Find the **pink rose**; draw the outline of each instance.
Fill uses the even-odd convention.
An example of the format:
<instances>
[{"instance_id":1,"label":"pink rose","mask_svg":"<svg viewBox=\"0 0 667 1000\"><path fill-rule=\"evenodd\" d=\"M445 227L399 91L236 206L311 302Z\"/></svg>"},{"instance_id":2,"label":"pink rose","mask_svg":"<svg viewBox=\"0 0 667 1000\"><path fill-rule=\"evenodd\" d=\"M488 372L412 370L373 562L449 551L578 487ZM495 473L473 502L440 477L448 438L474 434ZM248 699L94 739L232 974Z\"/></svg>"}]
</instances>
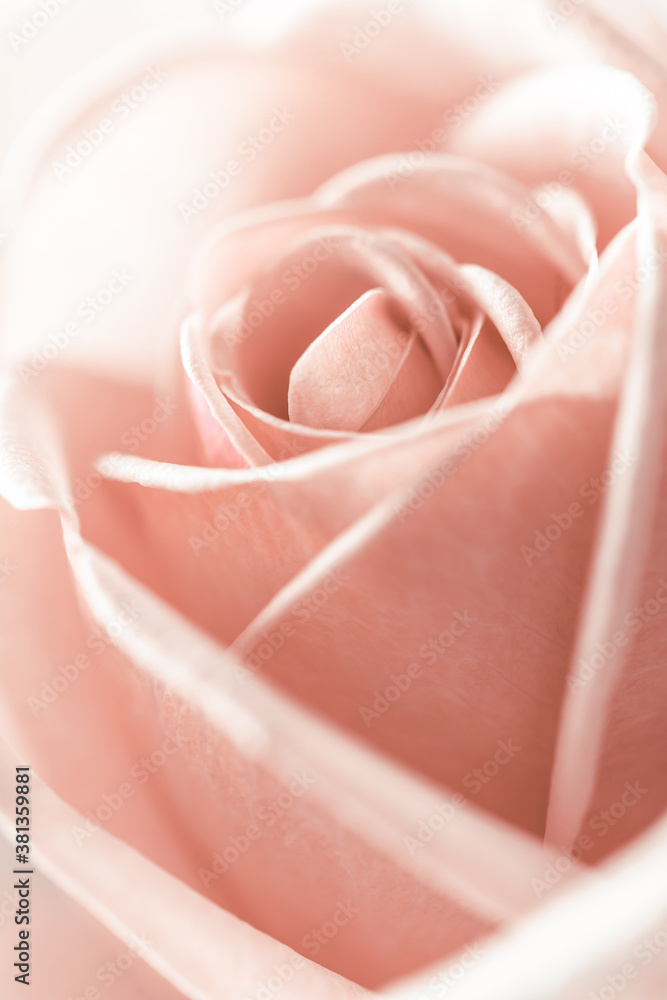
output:
<instances>
[{"instance_id":1,"label":"pink rose","mask_svg":"<svg viewBox=\"0 0 667 1000\"><path fill-rule=\"evenodd\" d=\"M664 281L667 243L666 33L644 7L622 3L387 3L367 6L331 4L261 52L218 35L165 37L117 51L35 121L9 155L0 185L7 236L0 264L0 326L3 334L2 595L5 870L21 879L0 907L6 964L44 995L96 1000L113 986L119 996L323 1000L370 994L518 1000L663 996L667 978L666 747L667 537Z\"/></svg>"}]
</instances>

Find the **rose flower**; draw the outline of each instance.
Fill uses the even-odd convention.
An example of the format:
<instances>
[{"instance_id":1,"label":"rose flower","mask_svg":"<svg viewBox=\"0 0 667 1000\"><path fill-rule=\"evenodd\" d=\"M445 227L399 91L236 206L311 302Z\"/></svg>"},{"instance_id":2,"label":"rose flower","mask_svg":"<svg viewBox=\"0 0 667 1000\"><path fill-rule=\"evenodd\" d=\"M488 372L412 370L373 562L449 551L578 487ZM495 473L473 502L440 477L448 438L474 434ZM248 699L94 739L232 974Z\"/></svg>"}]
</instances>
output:
<instances>
[{"instance_id":1,"label":"rose flower","mask_svg":"<svg viewBox=\"0 0 667 1000\"><path fill-rule=\"evenodd\" d=\"M51 100L15 144L0 180L7 236L0 261L2 420L3 807L8 869L35 857L34 932L28 946L3 905L3 944L24 950L39 997L164 997L323 1000L370 994L512 1000L665 996L666 971L667 633L667 337L664 329L667 250L667 35L643 5L616 2L390 3L325 5L262 48L221 33L171 33L118 49ZM29 767L31 838L15 842L15 767Z\"/></svg>"}]
</instances>

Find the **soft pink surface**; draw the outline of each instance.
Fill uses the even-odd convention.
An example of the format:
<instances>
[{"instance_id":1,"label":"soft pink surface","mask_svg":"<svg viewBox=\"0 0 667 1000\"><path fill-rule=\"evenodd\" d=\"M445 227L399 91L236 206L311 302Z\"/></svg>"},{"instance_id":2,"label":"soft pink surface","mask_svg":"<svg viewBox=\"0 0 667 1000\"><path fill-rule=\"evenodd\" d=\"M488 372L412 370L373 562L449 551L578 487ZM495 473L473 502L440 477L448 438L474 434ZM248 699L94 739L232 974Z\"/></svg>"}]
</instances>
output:
<instances>
[{"instance_id":1,"label":"soft pink surface","mask_svg":"<svg viewBox=\"0 0 667 1000\"><path fill-rule=\"evenodd\" d=\"M146 996L254 997L277 965L295 971L280 996L328 1000L386 987L407 998L482 938L486 957L450 995L479 1000L566 999L600 987L642 935L667 923L664 901L667 726L667 558L665 264L667 257L667 153L664 33L644 11L589 1L554 29L542 3L416 3L351 60L339 49L376 8L334 6L266 53L246 53L223 38L168 38L125 51L91 75L86 101L66 101L22 139L0 182L11 233L0 261L2 554L13 568L1 584L2 675L3 797L17 752L35 770L36 862L49 889L40 920L51 927L62 892L73 937L87 942L92 970L142 933L155 942L134 964ZM57 181L50 163L130 85L158 63L166 80L70 177ZM121 268L131 276L126 289L37 373L33 355ZM37 999L86 987L76 951L35 957ZM188 222L181 207L255 135L268 128L272 139ZM606 879L565 863L553 890L542 880L582 835ZM485 78L486 92L426 157L412 155ZM647 1000L665 993L665 961L659 958L625 995ZM97 831L80 826L128 781L133 791ZM443 808L450 817L428 841L417 834ZM136 773L155 752L165 759L144 782ZM337 928L325 945L307 944L323 925ZM581 147L598 150L583 169L571 160ZM215 869L225 849L239 856L224 872ZM12 804L5 797L3 829L11 838ZM489 781L470 777L495 760Z\"/></svg>"}]
</instances>

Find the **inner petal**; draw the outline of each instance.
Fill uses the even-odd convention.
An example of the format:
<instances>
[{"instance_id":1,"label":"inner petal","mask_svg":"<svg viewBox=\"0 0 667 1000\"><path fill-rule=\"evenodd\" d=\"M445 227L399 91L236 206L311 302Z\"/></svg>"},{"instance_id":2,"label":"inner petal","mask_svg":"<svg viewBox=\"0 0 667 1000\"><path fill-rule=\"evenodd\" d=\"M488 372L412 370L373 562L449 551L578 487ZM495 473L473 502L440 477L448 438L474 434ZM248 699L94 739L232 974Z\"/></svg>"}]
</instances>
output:
<instances>
[{"instance_id":1,"label":"inner petal","mask_svg":"<svg viewBox=\"0 0 667 1000\"><path fill-rule=\"evenodd\" d=\"M289 378L288 407L290 420L313 427L352 431L373 430L410 419L426 412L438 396L442 382L427 350L416 332L409 333L395 316L390 296L382 289L375 288L362 295L312 342L293 367Z\"/></svg>"},{"instance_id":2,"label":"inner petal","mask_svg":"<svg viewBox=\"0 0 667 1000\"><path fill-rule=\"evenodd\" d=\"M478 326L473 332L439 404L439 408L447 408L498 394L502 392L516 373L517 369L511 354L501 335L491 321L486 317L480 316Z\"/></svg>"},{"instance_id":3,"label":"inner petal","mask_svg":"<svg viewBox=\"0 0 667 1000\"><path fill-rule=\"evenodd\" d=\"M394 240L377 232L349 226L332 226L325 231L305 233L302 240L291 244L274 266L261 274L246 293L237 330L230 331L235 342L234 371L250 402L266 411L284 419L288 414L287 396L291 370L312 341L367 291L381 287L390 293L398 311L411 326L417 327L444 383L455 359L458 343L448 312L426 276Z\"/></svg>"}]
</instances>

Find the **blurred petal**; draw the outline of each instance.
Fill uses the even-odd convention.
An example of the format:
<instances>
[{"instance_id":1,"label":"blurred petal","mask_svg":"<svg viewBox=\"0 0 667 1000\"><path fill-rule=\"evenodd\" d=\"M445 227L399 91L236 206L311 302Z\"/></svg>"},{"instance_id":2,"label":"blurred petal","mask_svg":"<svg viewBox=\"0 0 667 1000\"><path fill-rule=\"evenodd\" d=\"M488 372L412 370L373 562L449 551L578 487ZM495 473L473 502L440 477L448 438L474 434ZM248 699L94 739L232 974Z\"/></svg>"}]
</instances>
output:
<instances>
[{"instance_id":1,"label":"blurred petal","mask_svg":"<svg viewBox=\"0 0 667 1000\"><path fill-rule=\"evenodd\" d=\"M475 117L464 123L447 145L453 152L472 157L493 165L530 186L547 182L541 200L547 206L572 188L581 193L594 212L601 246L635 216L636 190L625 169L626 156L645 144L653 129L656 102L636 78L611 67L569 67L538 71L501 89L488 100ZM537 212L527 202L516 211L517 226L525 234L549 214L537 204Z\"/></svg>"},{"instance_id":2,"label":"blurred petal","mask_svg":"<svg viewBox=\"0 0 667 1000\"><path fill-rule=\"evenodd\" d=\"M575 839L584 822L594 828L599 810L611 807L626 792L626 781L638 782L643 791L615 821L612 836L596 849L606 853L615 843L622 842L661 812L667 802L664 715L667 693L661 662L667 634L665 570L665 471L667 412L664 386L667 375L667 351L664 325L667 246L667 178L647 157L641 157L634 168L640 191L639 237L644 254L636 271L636 335L614 435L600 538L582 617L581 629L571 668L553 779L548 836L563 842Z\"/></svg>"},{"instance_id":3,"label":"blurred petal","mask_svg":"<svg viewBox=\"0 0 667 1000\"><path fill-rule=\"evenodd\" d=\"M409 99L388 104L383 93L362 80L322 67L320 74L285 49L259 56L233 48L223 36L174 30L151 40L134 41L76 77L44 110L17 145L0 181L3 223L12 233L2 251L0 320L5 360L31 360L29 348L52 350L51 335L59 336L69 357L95 370L135 381L148 381L170 348L167 341L178 324L186 264L202 234L219 219L262 202L306 194L339 168L407 141L416 121L431 123L432 111ZM145 80L151 89L139 107L129 108L122 96ZM124 286L107 306L106 291L116 272L123 274ZM321 130L323 120L339 121L342 128ZM98 124L108 120L112 126L103 134ZM313 149L312 135L323 133Z\"/></svg>"},{"instance_id":4,"label":"blurred petal","mask_svg":"<svg viewBox=\"0 0 667 1000\"><path fill-rule=\"evenodd\" d=\"M453 1000L574 1000L622 993L633 1000L661 1000L667 984L667 962L664 953L667 918L667 852L666 848L667 822L664 816L627 850L619 853L605 865L554 891L539 911L484 942L484 953L475 963L466 962L464 977L450 986ZM397 1000L418 1000L437 968L433 968L403 983L394 984L389 994Z\"/></svg>"},{"instance_id":5,"label":"blurred petal","mask_svg":"<svg viewBox=\"0 0 667 1000\"><path fill-rule=\"evenodd\" d=\"M156 694L166 685L165 720L181 715L183 740L190 728L199 741L192 746L228 815L232 808L238 831L254 820L262 827L261 838L227 872L218 889L218 879L208 878L208 893L234 890L246 912L254 913L252 920L284 941L306 944L303 932L331 914L341 893L350 894L359 910L352 927L332 940L320 961L368 985L384 981L393 969L411 967L475 934L504 915L534 905L531 881L555 856L532 839L483 814L469 803L450 816L440 835L426 842L424 851L410 850L410 841L438 802L447 803L448 794L393 765L303 710L237 666L216 646L94 550L88 549L78 569L90 603L103 621L116 614L119 603L136 597L147 604L140 628L128 627L119 638L126 655L156 683ZM310 774L312 786L300 805L293 803L287 816L268 831L255 797L237 795L242 788L260 790L263 770L287 787L296 774ZM399 907L410 897L409 915ZM281 849L281 866L275 866L276 851ZM289 834L292 824L297 824L298 837ZM191 715L182 715L181 699ZM219 836L216 849L228 843ZM425 887L417 892L415 879Z\"/></svg>"},{"instance_id":6,"label":"blurred petal","mask_svg":"<svg viewBox=\"0 0 667 1000\"><path fill-rule=\"evenodd\" d=\"M185 996L193 1000L221 1000L255 991L259 983L278 974L285 989L283 996L298 1000L314 997L330 1000L367 996L366 992L306 959L221 909L109 834L100 830L88 841L77 844L70 833L85 826L85 818L70 808L33 775L31 782L31 801L40 818L40 831L34 840L34 852L40 873L91 915L84 937L66 942L70 954L75 947L76 963L88 957L84 943L100 937L96 921L122 941L126 949L126 957L116 968L126 972L128 961L151 967L163 980L164 996ZM13 805L5 791L1 821L6 835L11 831ZM2 754L3 789L9 789L14 770L6 753ZM107 970L106 977L95 977L109 989L118 977ZM78 970L61 959L60 974L67 968L73 980ZM155 988L156 976L143 977ZM279 975L285 967L291 976ZM129 989L129 981L124 979L124 989Z\"/></svg>"},{"instance_id":7,"label":"blurred petal","mask_svg":"<svg viewBox=\"0 0 667 1000\"><path fill-rule=\"evenodd\" d=\"M51 878L53 872L42 867L41 843L31 858L40 853L40 858L31 880L33 895L30 917L31 923L30 995L41 998L51 996L74 997L101 994L100 987L123 989L130 995L136 994L150 1000L181 1000L185 994L176 989L142 960L143 941L130 935L124 940L96 919L70 892L71 887L66 878ZM5 814L0 817L0 853L5 871L11 872L14 867L14 805L7 800L7 792L14 783L13 767L25 762L2 751L2 772ZM3 892L0 921L0 950L5 968L9 970L17 959L15 950L19 929L12 918L18 902L18 893L9 889ZM38 791L40 815L48 818L49 827L41 826L49 840L59 838L62 845L77 850L66 829L59 827L57 820L65 817L81 823L82 818L59 803L62 812L58 818L50 807L41 812L45 797L41 786ZM10 996L20 996L21 983ZM106 856L102 861L106 866L110 860Z\"/></svg>"}]
</instances>

